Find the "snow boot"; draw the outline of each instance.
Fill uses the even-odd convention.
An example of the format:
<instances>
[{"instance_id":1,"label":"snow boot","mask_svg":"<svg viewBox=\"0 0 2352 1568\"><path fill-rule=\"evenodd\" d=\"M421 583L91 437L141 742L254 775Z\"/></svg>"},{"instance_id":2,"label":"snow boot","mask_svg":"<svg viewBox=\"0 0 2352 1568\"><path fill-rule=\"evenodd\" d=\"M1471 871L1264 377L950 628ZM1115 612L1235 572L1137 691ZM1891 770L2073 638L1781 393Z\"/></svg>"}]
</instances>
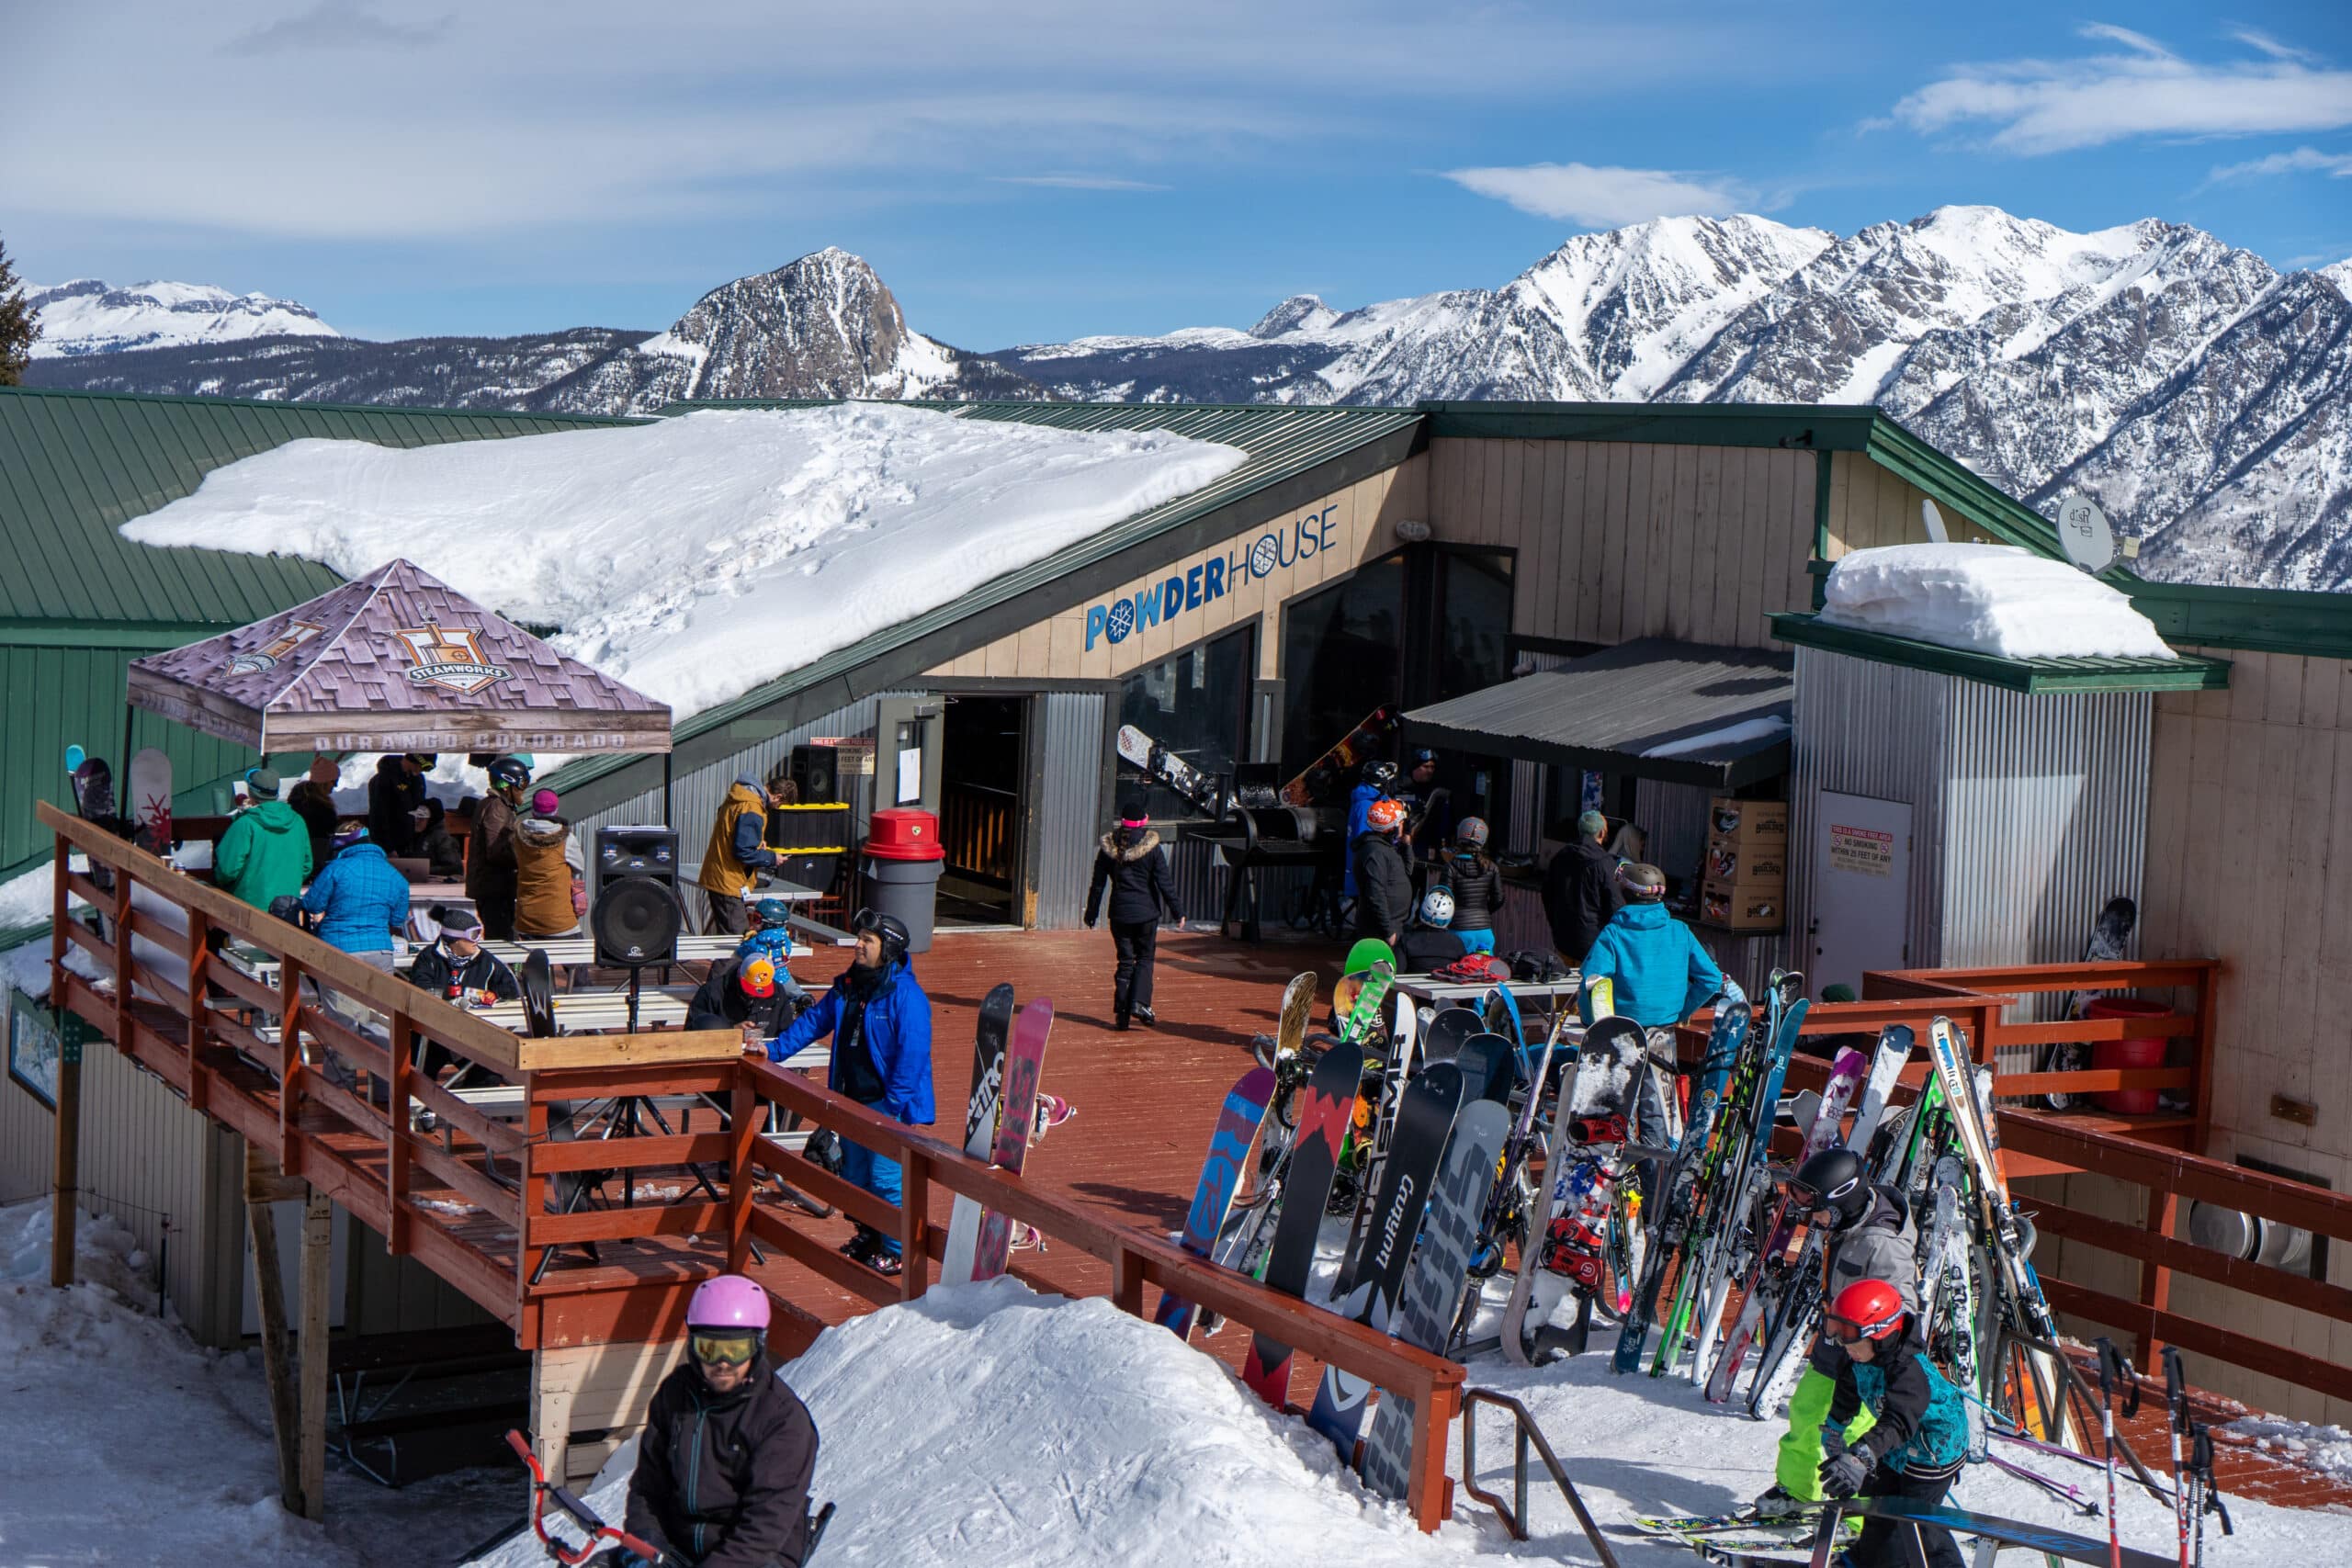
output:
<instances>
[{"instance_id":1,"label":"snow boot","mask_svg":"<svg viewBox=\"0 0 2352 1568\"><path fill-rule=\"evenodd\" d=\"M1133 1018L1146 1028L1156 1029L1157 1025L1156 1014L1150 1007L1138 1005L1132 1009Z\"/></svg>"}]
</instances>

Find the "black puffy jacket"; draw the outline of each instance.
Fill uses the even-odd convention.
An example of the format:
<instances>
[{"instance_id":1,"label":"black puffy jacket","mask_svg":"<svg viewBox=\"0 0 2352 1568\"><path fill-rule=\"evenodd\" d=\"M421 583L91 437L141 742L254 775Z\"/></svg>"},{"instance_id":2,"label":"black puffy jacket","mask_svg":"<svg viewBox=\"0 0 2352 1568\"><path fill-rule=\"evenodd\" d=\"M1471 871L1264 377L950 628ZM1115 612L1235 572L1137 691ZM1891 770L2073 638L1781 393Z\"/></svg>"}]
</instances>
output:
<instances>
[{"instance_id":1,"label":"black puffy jacket","mask_svg":"<svg viewBox=\"0 0 2352 1568\"><path fill-rule=\"evenodd\" d=\"M1100 914L1106 886L1110 894L1108 914L1114 925L1157 922L1163 905L1170 920L1182 920L1169 861L1157 830L1147 829L1130 840L1118 829L1100 837L1085 914L1086 923L1092 926Z\"/></svg>"},{"instance_id":2,"label":"black puffy jacket","mask_svg":"<svg viewBox=\"0 0 2352 1568\"><path fill-rule=\"evenodd\" d=\"M690 1359L665 1377L651 1403L628 1496L626 1528L673 1559L702 1568L764 1568L775 1562L797 1568L806 1551L808 1493L820 1440L815 1423L798 1397L776 1376L762 1347L742 1386L725 1396L713 1394Z\"/></svg>"},{"instance_id":3,"label":"black puffy jacket","mask_svg":"<svg viewBox=\"0 0 2352 1568\"><path fill-rule=\"evenodd\" d=\"M1502 901L1502 887L1498 866L1482 853L1458 849L1437 864L1437 879L1450 889L1454 898L1454 911L1449 929L1458 931L1474 931L1492 930Z\"/></svg>"},{"instance_id":4,"label":"black puffy jacket","mask_svg":"<svg viewBox=\"0 0 2352 1568\"><path fill-rule=\"evenodd\" d=\"M1351 847L1357 890L1357 928L1360 934L1395 941L1404 930L1414 904L1409 871L1399 850L1388 834L1369 830L1358 836Z\"/></svg>"},{"instance_id":5,"label":"black puffy jacket","mask_svg":"<svg viewBox=\"0 0 2352 1568\"><path fill-rule=\"evenodd\" d=\"M1557 852L1547 867L1543 897L1555 947L1569 964L1580 965L1601 931L1623 906L1623 897L1617 881L1618 856L1589 840L1577 840Z\"/></svg>"},{"instance_id":6,"label":"black puffy jacket","mask_svg":"<svg viewBox=\"0 0 2352 1568\"><path fill-rule=\"evenodd\" d=\"M368 780L367 821L369 837L389 856L412 856L417 831L412 812L424 805L427 792L424 776L409 774L400 753L381 757L376 773Z\"/></svg>"}]
</instances>

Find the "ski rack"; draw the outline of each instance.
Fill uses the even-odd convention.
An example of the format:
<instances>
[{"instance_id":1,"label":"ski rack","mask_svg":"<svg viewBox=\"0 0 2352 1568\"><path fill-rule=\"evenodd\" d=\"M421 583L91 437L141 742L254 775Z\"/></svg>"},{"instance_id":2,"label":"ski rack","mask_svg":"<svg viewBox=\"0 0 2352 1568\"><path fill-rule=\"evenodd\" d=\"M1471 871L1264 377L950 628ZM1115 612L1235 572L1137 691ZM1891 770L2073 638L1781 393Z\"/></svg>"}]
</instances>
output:
<instances>
[{"instance_id":1,"label":"ski rack","mask_svg":"<svg viewBox=\"0 0 2352 1568\"><path fill-rule=\"evenodd\" d=\"M2080 1397L2090 1409L2098 1409L2097 1395L2063 1346L2032 1337L2005 1323L1996 1340L2000 1366L2007 1370L2012 1348L2046 1355L2063 1369L2067 1397ZM2121 1430L2113 1437L2114 1447L2122 1454L2139 1483L2154 1499L2170 1508L2174 1495L2149 1472Z\"/></svg>"},{"instance_id":2,"label":"ski rack","mask_svg":"<svg viewBox=\"0 0 2352 1568\"><path fill-rule=\"evenodd\" d=\"M1471 1497L1493 1508L1514 1540L1523 1541L1531 1538L1526 1524L1529 1450L1532 1442L1576 1516L1604 1568L1622 1568L1616 1556L1531 1414L1520 1400L1489 1388L1464 1387L1461 1393L1463 1490ZM1514 1492L1512 1504L1507 1506L1500 1496L1478 1487L1476 1481L1476 1410L1483 1403L1510 1412L1515 1424Z\"/></svg>"}]
</instances>

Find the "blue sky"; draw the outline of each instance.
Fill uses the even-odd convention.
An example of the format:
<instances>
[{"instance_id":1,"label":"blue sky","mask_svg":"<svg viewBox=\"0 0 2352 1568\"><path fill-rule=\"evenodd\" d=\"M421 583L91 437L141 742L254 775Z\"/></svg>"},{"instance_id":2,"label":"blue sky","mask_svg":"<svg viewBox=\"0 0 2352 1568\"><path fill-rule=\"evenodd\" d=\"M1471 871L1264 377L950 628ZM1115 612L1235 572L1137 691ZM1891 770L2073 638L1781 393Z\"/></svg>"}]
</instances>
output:
<instances>
[{"instance_id":1,"label":"blue sky","mask_svg":"<svg viewBox=\"0 0 2352 1568\"><path fill-rule=\"evenodd\" d=\"M1193 0L1180 6L1020 1L648 6L635 0L457 6L454 0L209 0L202 6L83 0L17 9L9 113L0 124L0 233L28 279L175 277L300 299L344 331L368 336L667 324L707 288L831 243L868 257L922 332L968 347L1252 320L1285 294L1315 291L1336 306L1508 279L1571 233L1667 213L1745 210L1843 232L1951 203L1985 203L2079 230L2154 216L2196 224L2285 266L2352 258L2352 5L1467 5Z\"/></svg>"}]
</instances>

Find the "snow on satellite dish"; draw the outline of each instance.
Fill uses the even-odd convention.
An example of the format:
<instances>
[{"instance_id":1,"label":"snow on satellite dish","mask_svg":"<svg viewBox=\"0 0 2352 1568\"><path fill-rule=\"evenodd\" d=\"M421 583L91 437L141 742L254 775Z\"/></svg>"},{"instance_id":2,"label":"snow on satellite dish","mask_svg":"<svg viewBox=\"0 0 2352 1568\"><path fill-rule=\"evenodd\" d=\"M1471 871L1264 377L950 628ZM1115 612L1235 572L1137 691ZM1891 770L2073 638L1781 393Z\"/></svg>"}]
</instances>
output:
<instances>
[{"instance_id":1,"label":"snow on satellite dish","mask_svg":"<svg viewBox=\"0 0 2352 1568\"><path fill-rule=\"evenodd\" d=\"M1921 503L1922 519L1929 540L1934 543L1941 544L1950 543L1949 536L1939 511L1932 501L1923 498Z\"/></svg>"},{"instance_id":2,"label":"snow on satellite dish","mask_svg":"<svg viewBox=\"0 0 2352 1568\"><path fill-rule=\"evenodd\" d=\"M2097 573L2106 569L2115 558L2115 542L2111 529L2100 508L2086 495L2071 494L2061 503L2058 514L2058 539L2069 561L2086 572Z\"/></svg>"}]
</instances>

